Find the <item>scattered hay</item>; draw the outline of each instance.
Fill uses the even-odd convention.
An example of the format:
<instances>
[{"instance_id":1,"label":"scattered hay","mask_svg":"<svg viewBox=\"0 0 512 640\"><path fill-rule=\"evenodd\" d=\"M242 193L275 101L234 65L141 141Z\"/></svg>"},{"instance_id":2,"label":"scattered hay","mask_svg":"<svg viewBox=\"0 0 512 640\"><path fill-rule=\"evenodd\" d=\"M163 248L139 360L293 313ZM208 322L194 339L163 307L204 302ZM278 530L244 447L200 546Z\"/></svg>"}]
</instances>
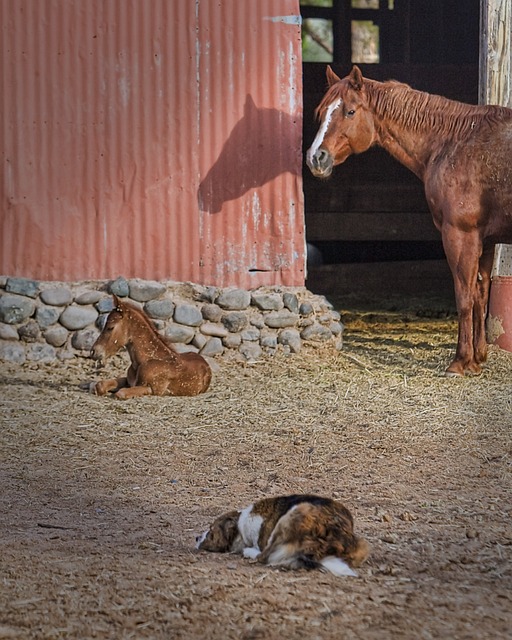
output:
<instances>
[{"instance_id":1,"label":"scattered hay","mask_svg":"<svg viewBox=\"0 0 512 640\"><path fill-rule=\"evenodd\" d=\"M88 359L59 365L2 366L0 537L2 552L0 603L0 636L19 638L338 638L341 626L351 638L483 637L506 638L510 628L510 553L511 355L493 348L480 378L446 379L442 374L455 347L456 325L453 319L419 320L398 314L346 318L345 347L340 353L309 348L299 355L275 357L249 366L220 362L210 391L194 398L145 398L124 402L89 395L77 388L82 381L99 377ZM372 555L358 580L345 581L319 573L287 573L253 565L237 557L195 553L194 538L218 513L270 494L316 491L343 500L355 515L356 529L372 543ZM126 368L126 357L118 356L100 373L102 377Z\"/></svg>"}]
</instances>

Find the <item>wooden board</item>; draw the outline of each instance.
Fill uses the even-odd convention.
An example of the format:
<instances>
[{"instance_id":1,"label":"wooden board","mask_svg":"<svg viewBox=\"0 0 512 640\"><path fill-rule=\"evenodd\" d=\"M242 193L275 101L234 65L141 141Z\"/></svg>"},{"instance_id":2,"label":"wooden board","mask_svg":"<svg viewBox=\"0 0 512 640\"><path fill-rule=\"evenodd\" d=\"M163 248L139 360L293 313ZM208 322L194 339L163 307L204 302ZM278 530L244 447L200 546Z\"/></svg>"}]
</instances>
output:
<instances>
[{"instance_id":1,"label":"wooden board","mask_svg":"<svg viewBox=\"0 0 512 640\"><path fill-rule=\"evenodd\" d=\"M369 237L373 241L412 241L441 242L441 237L439 232L435 227L429 212L384 212L377 211L345 212L319 211L317 212L309 212L306 219L306 225L308 242L337 241L368 241Z\"/></svg>"},{"instance_id":2,"label":"wooden board","mask_svg":"<svg viewBox=\"0 0 512 640\"><path fill-rule=\"evenodd\" d=\"M339 299L345 296L362 299L369 297L375 298L383 295L411 297L431 296L453 300L453 281L447 262L443 260L420 260L410 261L337 264L323 265L309 269L306 285L310 291Z\"/></svg>"}]
</instances>

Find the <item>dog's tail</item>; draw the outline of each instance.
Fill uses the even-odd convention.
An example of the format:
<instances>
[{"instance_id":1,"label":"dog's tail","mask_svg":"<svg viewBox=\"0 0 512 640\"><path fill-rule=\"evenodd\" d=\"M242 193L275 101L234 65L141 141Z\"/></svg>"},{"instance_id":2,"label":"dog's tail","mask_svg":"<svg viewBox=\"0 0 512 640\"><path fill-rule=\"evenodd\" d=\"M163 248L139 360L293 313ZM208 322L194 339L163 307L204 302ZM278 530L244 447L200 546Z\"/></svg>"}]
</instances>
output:
<instances>
[{"instance_id":1,"label":"dog's tail","mask_svg":"<svg viewBox=\"0 0 512 640\"><path fill-rule=\"evenodd\" d=\"M343 558L336 556L325 556L319 563L322 568L337 576L358 576L353 567L359 567L368 557L370 549L368 542L365 539L354 537L354 544L350 545L349 549L344 549Z\"/></svg>"},{"instance_id":2,"label":"dog's tail","mask_svg":"<svg viewBox=\"0 0 512 640\"><path fill-rule=\"evenodd\" d=\"M271 563L292 569L304 569L309 570L318 569L326 571L338 576L357 576L357 573L351 568L347 562L336 556L326 556L320 560L316 560L303 553L299 552L285 558L281 558L279 563Z\"/></svg>"},{"instance_id":3,"label":"dog's tail","mask_svg":"<svg viewBox=\"0 0 512 640\"><path fill-rule=\"evenodd\" d=\"M339 555L327 555L320 559L314 558L314 554L310 554L302 548L290 549L289 545L275 543L258 555L257 561L265 564L291 569L322 569L338 576L358 576L352 567L357 567L365 561L369 553L369 546L365 539L354 537L349 549L342 547Z\"/></svg>"},{"instance_id":4,"label":"dog's tail","mask_svg":"<svg viewBox=\"0 0 512 640\"><path fill-rule=\"evenodd\" d=\"M343 560L335 556L327 556L318 563L320 567L336 576L352 576L356 577L358 574Z\"/></svg>"},{"instance_id":5,"label":"dog's tail","mask_svg":"<svg viewBox=\"0 0 512 640\"><path fill-rule=\"evenodd\" d=\"M368 543L365 539L355 537L354 541L355 543L348 551L344 556L349 562L351 566L358 567L369 557L370 547Z\"/></svg>"}]
</instances>

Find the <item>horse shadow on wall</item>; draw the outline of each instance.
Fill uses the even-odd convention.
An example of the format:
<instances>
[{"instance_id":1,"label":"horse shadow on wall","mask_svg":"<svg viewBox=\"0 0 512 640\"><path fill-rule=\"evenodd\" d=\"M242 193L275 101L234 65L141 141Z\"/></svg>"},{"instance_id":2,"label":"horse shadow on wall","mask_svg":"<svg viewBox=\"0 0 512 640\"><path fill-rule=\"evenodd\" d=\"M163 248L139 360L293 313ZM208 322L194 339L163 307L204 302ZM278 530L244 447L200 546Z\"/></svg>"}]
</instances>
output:
<instances>
[{"instance_id":1,"label":"horse shadow on wall","mask_svg":"<svg viewBox=\"0 0 512 640\"><path fill-rule=\"evenodd\" d=\"M244 105L244 114L235 126L225 143L219 156L199 185L198 194L199 210L211 213L220 213L225 202L239 198L251 189L261 186L283 173L288 172L297 175L301 175L302 163L300 145L297 134L297 127L301 126L292 115L276 109L268 108L258 108L249 94Z\"/></svg>"}]
</instances>

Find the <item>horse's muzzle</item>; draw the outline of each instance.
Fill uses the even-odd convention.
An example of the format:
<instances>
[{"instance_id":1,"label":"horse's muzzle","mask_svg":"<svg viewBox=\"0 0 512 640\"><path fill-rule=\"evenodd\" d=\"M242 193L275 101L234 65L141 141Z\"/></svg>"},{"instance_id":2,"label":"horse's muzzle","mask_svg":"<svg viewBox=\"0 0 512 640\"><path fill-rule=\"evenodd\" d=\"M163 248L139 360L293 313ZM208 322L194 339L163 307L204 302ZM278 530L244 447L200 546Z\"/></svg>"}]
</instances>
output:
<instances>
[{"instance_id":1,"label":"horse's muzzle","mask_svg":"<svg viewBox=\"0 0 512 640\"><path fill-rule=\"evenodd\" d=\"M333 164L333 159L330 153L324 149L319 148L315 153L311 153L311 149L307 151L306 161L308 166L315 177L322 178L326 178L330 176L332 172L334 163Z\"/></svg>"},{"instance_id":2,"label":"horse's muzzle","mask_svg":"<svg viewBox=\"0 0 512 640\"><path fill-rule=\"evenodd\" d=\"M102 361L104 358L104 350L99 347L97 346L99 345L94 344L91 349L90 354L91 358L96 361Z\"/></svg>"}]
</instances>

